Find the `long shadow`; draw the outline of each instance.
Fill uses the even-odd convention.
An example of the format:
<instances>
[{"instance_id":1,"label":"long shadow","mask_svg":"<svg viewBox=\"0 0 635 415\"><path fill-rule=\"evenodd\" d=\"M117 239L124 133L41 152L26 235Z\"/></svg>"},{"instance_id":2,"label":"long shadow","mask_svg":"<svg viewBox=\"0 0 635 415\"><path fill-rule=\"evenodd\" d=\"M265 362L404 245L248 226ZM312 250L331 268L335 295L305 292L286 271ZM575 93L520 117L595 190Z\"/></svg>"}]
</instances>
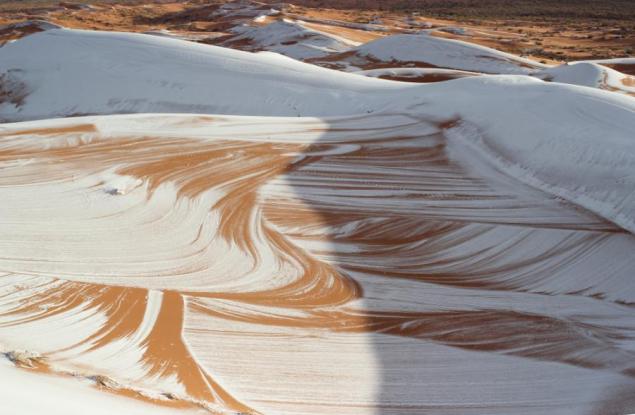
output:
<instances>
[{"instance_id":1,"label":"long shadow","mask_svg":"<svg viewBox=\"0 0 635 415\"><path fill-rule=\"evenodd\" d=\"M323 325L337 332L367 333L373 349L377 376L373 412L379 414L622 414L635 412L635 382L633 378L633 350L627 345L635 330L635 312L631 306L607 299L593 288L608 278L627 278L629 274L608 266L624 259L610 250L613 243L635 246L634 238L594 215L528 187L504 175L456 145L443 134L460 120L437 124L403 114L381 115L329 121L329 129L306 151L300 162L290 165L286 175L295 195L312 215L296 212L266 218L284 228L286 221L301 222L305 229L321 229L320 234L304 238L329 242L318 254L329 258L341 277L359 288L350 304L332 304L338 311L319 310ZM350 385L352 395L358 385Z\"/></svg>"}]
</instances>

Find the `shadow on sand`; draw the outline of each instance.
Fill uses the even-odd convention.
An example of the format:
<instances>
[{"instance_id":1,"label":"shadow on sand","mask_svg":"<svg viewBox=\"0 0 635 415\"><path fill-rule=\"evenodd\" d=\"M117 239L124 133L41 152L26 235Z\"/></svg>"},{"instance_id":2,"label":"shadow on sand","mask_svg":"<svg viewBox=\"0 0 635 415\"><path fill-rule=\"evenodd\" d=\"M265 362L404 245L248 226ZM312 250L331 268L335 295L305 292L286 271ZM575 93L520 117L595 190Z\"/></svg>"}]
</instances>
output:
<instances>
[{"instance_id":1,"label":"shadow on sand","mask_svg":"<svg viewBox=\"0 0 635 415\"><path fill-rule=\"evenodd\" d=\"M619 342L630 338L620 321L633 321L633 309L590 294L582 288L590 282L576 280L586 267L602 267L616 258L605 249L607 240L633 238L604 220L510 179L451 142L443 133L455 123L434 124L398 114L331 120L329 128L285 174L291 189L304 207L266 217L278 226L306 230L292 236L298 240L324 242L327 247L314 252L333 263L340 277L356 287L347 303L334 303L316 311L322 318L321 325L338 332L366 333L376 360L374 412L381 415L412 414L588 414L615 415L635 412L635 383L632 370L632 351ZM607 277L599 273L591 285ZM351 400L358 385L350 384Z\"/></svg>"}]
</instances>

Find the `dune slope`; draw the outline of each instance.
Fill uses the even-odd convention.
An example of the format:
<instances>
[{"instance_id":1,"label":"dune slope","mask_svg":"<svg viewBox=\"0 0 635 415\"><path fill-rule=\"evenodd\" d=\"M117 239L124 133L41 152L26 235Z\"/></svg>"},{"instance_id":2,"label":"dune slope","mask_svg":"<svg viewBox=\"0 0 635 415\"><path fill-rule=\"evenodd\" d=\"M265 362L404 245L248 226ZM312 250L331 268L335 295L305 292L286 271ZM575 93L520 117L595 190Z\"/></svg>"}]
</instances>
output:
<instances>
[{"instance_id":1,"label":"dune slope","mask_svg":"<svg viewBox=\"0 0 635 415\"><path fill-rule=\"evenodd\" d=\"M635 98L587 87L545 82L525 75L475 76L431 84L394 82L324 69L268 52L255 54L155 36L49 28L0 47L0 72L14 98L0 102L0 118L20 122L0 124L0 201L0 257L0 371L52 396L56 393L35 373L15 375L8 363L53 377L85 402L67 409L77 414L111 399L123 410L149 412L153 403L169 414L174 410L235 414L534 414L621 414L635 411L635 285L632 276L635 265ZM0 400L17 405L12 388L0 388ZM85 387L87 382L107 392L108 399ZM52 119L89 113L97 115Z\"/></svg>"}]
</instances>

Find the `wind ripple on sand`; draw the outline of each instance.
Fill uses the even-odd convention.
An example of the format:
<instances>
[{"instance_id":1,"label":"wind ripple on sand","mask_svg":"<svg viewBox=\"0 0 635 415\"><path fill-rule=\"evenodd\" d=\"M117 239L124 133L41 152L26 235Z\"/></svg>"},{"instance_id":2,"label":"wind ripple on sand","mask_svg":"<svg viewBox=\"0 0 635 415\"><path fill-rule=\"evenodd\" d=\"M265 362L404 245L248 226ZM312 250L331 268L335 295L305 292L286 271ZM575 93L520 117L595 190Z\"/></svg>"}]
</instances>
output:
<instances>
[{"instance_id":1,"label":"wind ripple on sand","mask_svg":"<svg viewBox=\"0 0 635 415\"><path fill-rule=\"evenodd\" d=\"M215 411L278 413L475 413L590 413L635 408L629 398L635 387L633 251L633 236L591 213L511 179L478 158L467 163L442 134L445 126L396 115L378 115L328 120L140 116L95 118L10 125L0 130L0 199L11 202L0 205L0 342L4 348L35 350L47 359L46 370L104 375L156 402L184 401Z\"/></svg>"}]
</instances>

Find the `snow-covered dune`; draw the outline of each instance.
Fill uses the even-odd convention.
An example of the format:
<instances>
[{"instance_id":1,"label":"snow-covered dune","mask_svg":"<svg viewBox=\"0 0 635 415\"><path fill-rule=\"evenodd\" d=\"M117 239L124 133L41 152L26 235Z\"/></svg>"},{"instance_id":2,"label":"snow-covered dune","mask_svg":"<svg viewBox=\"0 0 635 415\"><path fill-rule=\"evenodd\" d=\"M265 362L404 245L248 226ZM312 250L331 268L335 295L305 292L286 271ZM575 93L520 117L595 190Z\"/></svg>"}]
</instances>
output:
<instances>
[{"instance_id":1,"label":"snow-covered dune","mask_svg":"<svg viewBox=\"0 0 635 415\"><path fill-rule=\"evenodd\" d=\"M284 19L261 26L246 25L233 28L231 37L223 41L220 45L228 47L239 45L239 49L257 51L265 50L279 53L300 60L326 56L333 53L344 52L360 44L344 38L305 27L300 22Z\"/></svg>"},{"instance_id":2,"label":"snow-covered dune","mask_svg":"<svg viewBox=\"0 0 635 415\"><path fill-rule=\"evenodd\" d=\"M59 29L53 29L31 35L0 48L0 74L8 83L21 85L28 90L28 96L19 106L8 102L0 103L0 120L23 120L85 114L102 114L144 112L177 112L262 115L327 115L364 113L375 108L360 97L360 91L368 92L389 88L387 82L338 73L271 53L256 54L151 35ZM306 99L308 93L315 99Z\"/></svg>"},{"instance_id":3,"label":"snow-covered dune","mask_svg":"<svg viewBox=\"0 0 635 415\"><path fill-rule=\"evenodd\" d=\"M537 179L552 180L588 197L631 197L634 152L630 131L633 106L611 99L610 93L585 96L573 88L507 78L484 81L477 77L444 84L456 88L417 88L419 101L410 96L408 111L336 118L211 116L166 114L86 117L7 124L0 127L0 199L10 202L0 204L0 282L0 351L30 350L43 357L50 373L76 373L78 379L105 379L100 387L118 395L120 386L155 403L197 406L223 413L372 415L379 410L394 415L441 406L440 414L508 414L510 406L530 415L571 415L633 408L633 343L625 340L635 335L633 270L635 238L601 217L552 195L516 166L539 169ZM479 96L505 90L521 98L487 104ZM531 113L534 102L554 98L553 106ZM101 401L75 387L87 407ZM556 125L575 121L581 130L570 132ZM600 128L604 132L601 149L593 139ZM583 111L592 109L601 122ZM453 100L467 101L455 109Z\"/></svg>"},{"instance_id":4,"label":"snow-covered dune","mask_svg":"<svg viewBox=\"0 0 635 415\"><path fill-rule=\"evenodd\" d=\"M0 48L0 120L14 121L87 114L158 112L293 116L329 116L376 112L395 102L387 97L410 87L377 79L368 79L306 64L272 53L256 54L150 35L73 30L51 27L44 31L31 34ZM435 64L493 71L495 66L502 72L531 73L532 69L501 55L496 58L481 54L479 47L459 45L460 54L455 54L452 48L435 52L447 61ZM625 77L615 71L578 74L587 64L540 70L538 76L556 81L598 86L630 92L633 88ZM429 36L403 36L385 38L362 46L358 50L375 51L383 59L389 53L398 54L400 59L414 59L420 49L408 49L409 43L449 42ZM394 41L405 46L401 49L389 45ZM464 62L455 65L449 61Z\"/></svg>"},{"instance_id":5,"label":"snow-covered dune","mask_svg":"<svg viewBox=\"0 0 635 415\"><path fill-rule=\"evenodd\" d=\"M544 83L525 77L473 77L425 87L439 87L436 92L429 88L422 111L438 114L453 113L460 119L455 137L466 142L485 155L500 169L525 182L584 207L635 233L635 133L635 99L629 96L569 85Z\"/></svg>"},{"instance_id":6,"label":"snow-covered dune","mask_svg":"<svg viewBox=\"0 0 635 415\"><path fill-rule=\"evenodd\" d=\"M629 94L635 94L635 77L627 75L605 66L599 64L588 62L579 62L575 63L562 65L533 73L532 75L548 81L585 86Z\"/></svg>"},{"instance_id":7,"label":"snow-covered dune","mask_svg":"<svg viewBox=\"0 0 635 415\"><path fill-rule=\"evenodd\" d=\"M529 178L548 170L544 164L550 154L558 156L550 163L573 181L563 186L558 175L545 175L544 185L571 201L581 188L584 195L595 195L584 204L593 211L619 223L628 229L635 230L635 204L631 203L633 179L629 174L630 162L622 159L631 153L603 146L612 142L619 148L630 145L635 127L632 115L635 99L573 86L551 85L527 76L471 77L433 85L420 85L370 78L322 68L268 52L256 54L150 35L53 29L31 35L0 48L0 75L5 85L20 91L20 95L0 104L0 118L11 120L46 118L74 115L149 112L172 112L272 116L307 116L316 117L398 112L441 122L456 119L469 123L489 140L495 140L497 147L536 149L552 147L546 158L539 155L511 161L512 151L503 152L499 156L512 163ZM593 177L607 178L596 186L585 180L575 180L578 157L589 158L589 166L604 169ZM403 45L419 41L429 36L406 36ZM577 69L575 65L570 68L552 70L555 75ZM597 114L590 120L579 114ZM614 160L609 154L621 154ZM613 193L614 186L624 187Z\"/></svg>"},{"instance_id":8,"label":"snow-covered dune","mask_svg":"<svg viewBox=\"0 0 635 415\"><path fill-rule=\"evenodd\" d=\"M356 67L367 69L384 66L389 63L394 67L408 65L427 67L434 67L479 72L491 74L527 74L538 68L542 68L546 66L531 60L522 58L486 47L457 40L443 38L427 33L422 34L407 34L387 36L365 44L341 56L341 63Z\"/></svg>"},{"instance_id":9,"label":"snow-covered dune","mask_svg":"<svg viewBox=\"0 0 635 415\"><path fill-rule=\"evenodd\" d=\"M437 66L521 74L476 76L429 84L396 82L329 70L269 52L251 53L156 36L49 28L0 46L0 118L20 122L0 124L0 351L0 373L45 392L46 401L54 405L56 392L36 373L14 375L8 360L23 368L59 375L60 383L86 402L60 409L79 413L113 399L113 410L148 412L146 404L122 400L131 396L172 409L270 415L401 415L405 413L567 415L633 412L635 391L635 283L635 99L627 95L557 82L587 83L589 65L545 69L501 54L430 36L391 37L358 48L380 55L372 59L415 59L431 44ZM0 388L0 401L18 405L13 388ZM556 83L525 75L543 69ZM109 391L102 400L86 384ZM228 15L241 10L227 5Z\"/></svg>"},{"instance_id":10,"label":"snow-covered dune","mask_svg":"<svg viewBox=\"0 0 635 415\"><path fill-rule=\"evenodd\" d=\"M619 58L607 59L595 60L581 61L584 62L593 63L603 65L611 68L623 73L635 76L635 57L628 58Z\"/></svg>"}]
</instances>

